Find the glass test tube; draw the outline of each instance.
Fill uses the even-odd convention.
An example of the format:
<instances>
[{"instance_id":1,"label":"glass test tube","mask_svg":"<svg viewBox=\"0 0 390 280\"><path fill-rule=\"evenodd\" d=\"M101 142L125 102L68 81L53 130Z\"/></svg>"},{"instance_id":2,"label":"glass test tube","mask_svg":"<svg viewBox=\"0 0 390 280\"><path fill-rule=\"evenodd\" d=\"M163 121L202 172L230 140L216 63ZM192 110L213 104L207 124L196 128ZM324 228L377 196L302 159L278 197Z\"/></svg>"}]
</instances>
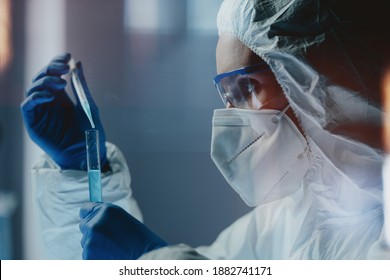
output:
<instances>
[{"instance_id":1,"label":"glass test tube","mask_svg":"<svg viewBox=\"0 0 390 280\"><path fill-rule=\"evenodd\" d=\"M100 162L99 147L99 131L94 129L85 131L86 144L87 156L88 176L89 184L89 193L91 202L102 202L101 176Z\"/></svg>"}]
</instances>

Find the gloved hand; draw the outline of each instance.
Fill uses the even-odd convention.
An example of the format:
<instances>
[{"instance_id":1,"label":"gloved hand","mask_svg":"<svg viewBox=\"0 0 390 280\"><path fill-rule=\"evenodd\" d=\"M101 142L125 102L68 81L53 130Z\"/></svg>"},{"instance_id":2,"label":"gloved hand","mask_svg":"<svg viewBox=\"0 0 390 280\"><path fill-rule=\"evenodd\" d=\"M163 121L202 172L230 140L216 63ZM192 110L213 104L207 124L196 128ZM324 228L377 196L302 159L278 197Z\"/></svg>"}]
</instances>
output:
<instances>
[{"instance_id":1,"label":"gloved hand","mask_svg":"<svg viewBox=\"0 0 390 280\"><path fill-rule=\"evenodd\" d=\"M80 229L83 235L81 242L83 250L82 259L129 259L137 259L143 254L150 251L167 245L167 243L157 236L142 223L118 206L108 203L87 203L80 211Z\"/></svg>"},{"instance_id":2,"label":"gloved hand","mask_svg":"<svg viewBox=\"0 0 390 280\"><path fill-rule=\"evenodd\" d=\"M68 63L71 57L70 53L66 53L56 57L33 79L33 83L27 91L26 95L27 97L21 105L21 109L27 130L32 140L39 146L63 169L87 170L86 152L85 143L85 130L91 129L90 123L82 108L78 98L76 97L77 102L75 105L65 91L66 81L60 77L70 72ZM100 147L101 167L103 171L109 169L106 154L105 139L105 134L99 116L98 109L91 96L86 83L83 73L81 63L77 63L77 70L80 76L80 80L84 87L87 98L90 104L91 112L96 127L99 131L100 141Z\"/></svg>"}]
</instances>

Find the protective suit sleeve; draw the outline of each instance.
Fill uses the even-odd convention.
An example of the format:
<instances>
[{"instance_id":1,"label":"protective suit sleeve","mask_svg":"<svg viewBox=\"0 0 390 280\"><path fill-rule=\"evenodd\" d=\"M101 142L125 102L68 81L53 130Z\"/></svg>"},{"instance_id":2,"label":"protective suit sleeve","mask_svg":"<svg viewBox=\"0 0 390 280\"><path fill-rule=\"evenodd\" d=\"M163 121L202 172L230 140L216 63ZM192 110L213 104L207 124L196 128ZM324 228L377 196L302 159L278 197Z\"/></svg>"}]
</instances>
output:
<instances>
[{"instance_id":1,"label":"protective suit sleeve","mask_svg":"<svg viewBox=\"0 0 390 280\"><path fill-rule=\"evenodd\" d=\"M32 181L35 203L36 201L35 213L41 229L44 246L45 257L51 259L81 259L82 255L82 250L80 242L82 237L79 227L80 220L79 215L80 208L84 203L89 201L88 178L86 171L72 170L63 170L45 153L33 167L32 172ZM113 203L121 207L127 211L138 220L142 221L142 215L136 201L133 197L130 185L131 180L129 171L123 156L117 147L107 142L107 157L110 163L111 171L102 175L102 189L104 201Z\"/></svg>"},{"instance_id":2,"label":"protective suit sleeve","mask_svg":"<svg viewBox=\"0 0 390 280\"><path fill-rule=\"evenodd\" d=\"M253 210L240 218L222 232L214 242L210 245L193 248L185 244L179 244L163 247L144 254L138 259L145 260L193 260L216 259L224 260L227 259L254 259L258 258L256 251L257 238L255 237L258 233L256 229L256 215L255 210Z\"/></svg>"}]
</instances>

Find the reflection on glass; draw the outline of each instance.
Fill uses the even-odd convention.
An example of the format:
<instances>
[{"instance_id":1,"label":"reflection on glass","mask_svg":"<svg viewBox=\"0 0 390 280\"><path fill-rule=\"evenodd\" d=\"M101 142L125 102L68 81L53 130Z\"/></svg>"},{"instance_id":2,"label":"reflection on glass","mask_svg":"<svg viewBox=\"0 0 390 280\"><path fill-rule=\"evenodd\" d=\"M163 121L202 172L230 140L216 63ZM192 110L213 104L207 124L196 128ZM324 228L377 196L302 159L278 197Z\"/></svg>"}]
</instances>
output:
<instances>
[{"instance_id":1,"label":"reflection on glass","mask_svg":"<svg viewBox=\"0 0 390 280\"><path fill-rule=\"evenodd\" d=\"M102 202L101 174L100 162L99 147L100 147L99 142L99 131L95 129L85 131L86 142L87 160L88 172L89 186L90 202Z\"/></svg>"}]
</instances>

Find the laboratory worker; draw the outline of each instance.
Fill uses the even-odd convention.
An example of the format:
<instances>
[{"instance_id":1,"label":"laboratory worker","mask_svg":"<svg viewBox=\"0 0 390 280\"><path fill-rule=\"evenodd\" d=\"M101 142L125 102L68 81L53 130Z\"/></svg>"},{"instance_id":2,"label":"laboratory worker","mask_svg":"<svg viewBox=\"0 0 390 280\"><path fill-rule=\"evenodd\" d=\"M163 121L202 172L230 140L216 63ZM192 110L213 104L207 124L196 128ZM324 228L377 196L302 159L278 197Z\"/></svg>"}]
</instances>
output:
<instances>
[{"instance_id":1,"label":"laboratory worker","mask_svg":"<svg viewBox=\"0 0 390 280\"><path fill-rule=\"evenodd\" d=\"M217 17L219 36L216 54L217 72L214 82L225 108L215 110L212 121L211 156L216 166L233 189L253 209L219 234L211 245L194 248L184 244L168 244L143 224L141 213L131 192L129 171L120 150L111 143L106 143L97 108L87 90L93 117L102 136L101 150L102 180L106 203L88 203L88 195L83 132L89 124L79 104L73 105L64 91L65 83L61 76L68 72L69 53L59 56L40 72L29 89L22 110L27 130L31 138L46 152L32 169L35 196L47 257L58 259L334 259L390 259L390 249L387 245L383 229L385 214L383 207L382 165L384 156L380 141L382 109L379 105L379 82L383 64L381 42L388 39L385 21L380 15L385 5L380 9L381 0L363 4L358 1L282 0L224 0ZM82 77L82 69L79 63L77 69ZM84 77L81 81L87 89Z\"/></svg>"}]
</instances>

